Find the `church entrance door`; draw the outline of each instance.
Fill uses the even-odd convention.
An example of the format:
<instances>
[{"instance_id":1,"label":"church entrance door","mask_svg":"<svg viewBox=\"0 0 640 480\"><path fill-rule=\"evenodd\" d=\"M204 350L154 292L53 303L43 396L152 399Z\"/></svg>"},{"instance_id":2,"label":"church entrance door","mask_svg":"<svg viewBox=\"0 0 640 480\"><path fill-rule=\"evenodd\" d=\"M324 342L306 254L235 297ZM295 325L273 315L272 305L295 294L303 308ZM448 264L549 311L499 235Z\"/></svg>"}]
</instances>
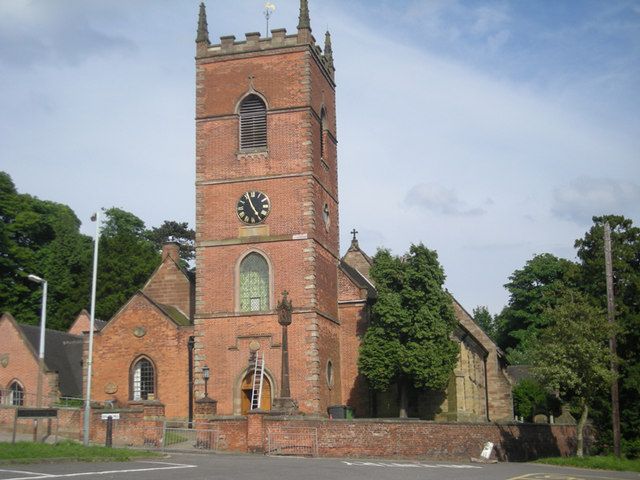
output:
<instances>
[{"instance_id":1,"label":"church entrance door","mask_svg":"<svg viewBox=\"0 0 640 480\"><path fill-rule=\"evenodd\" d=\"M250 411L253 382L253 371L249 371L244 378L241 387L241 414L245 415ZM263 379L262 397L261 395L260 409L267 411L271 409L271 385L267 377L265 375Z\"/></svg>"}]
</instances>

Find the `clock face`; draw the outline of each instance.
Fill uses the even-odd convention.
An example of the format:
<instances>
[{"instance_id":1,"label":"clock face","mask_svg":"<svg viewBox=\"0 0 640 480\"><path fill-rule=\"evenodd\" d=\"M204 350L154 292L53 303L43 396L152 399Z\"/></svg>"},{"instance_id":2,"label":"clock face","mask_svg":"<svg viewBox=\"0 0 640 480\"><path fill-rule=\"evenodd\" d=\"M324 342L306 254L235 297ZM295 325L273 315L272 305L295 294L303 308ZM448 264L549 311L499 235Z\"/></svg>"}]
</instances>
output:
<instances>
[{"instance_id":1,"label":"clock face","mask_svg":"<svg viewBox=\"0 0 640 480\"><path fill-rule=\"evenodd\" d=\"M254 224L262 222L268 215L270 211L270 202L268 197L263 192L257 191L247 191L238 200L236 209L239 219L243 222L249 224Z\"/></svg>"}]
</instances>

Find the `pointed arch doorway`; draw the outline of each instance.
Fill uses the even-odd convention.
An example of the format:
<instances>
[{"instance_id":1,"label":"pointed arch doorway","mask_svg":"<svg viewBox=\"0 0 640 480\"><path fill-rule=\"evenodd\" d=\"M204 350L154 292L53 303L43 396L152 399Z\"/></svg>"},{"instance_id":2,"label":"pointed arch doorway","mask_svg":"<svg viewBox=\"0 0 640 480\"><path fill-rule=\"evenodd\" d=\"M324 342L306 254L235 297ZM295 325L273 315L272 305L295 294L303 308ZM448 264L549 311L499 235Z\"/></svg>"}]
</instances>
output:
<instances>
[{"instance_id":1,"label":"pointed arch doorway","mask_svg":"<svg viewBox=\"0 0 640 480\"><path fill-rule=\"evenodd\" d=\"M245 375L241 384L241 414L245 415L250 411L253 382L253 369ZM263 385L260 405L260 409L267 411L271 410L271 383L266 374L263 379Z\"/></svg>"}]
</instances>

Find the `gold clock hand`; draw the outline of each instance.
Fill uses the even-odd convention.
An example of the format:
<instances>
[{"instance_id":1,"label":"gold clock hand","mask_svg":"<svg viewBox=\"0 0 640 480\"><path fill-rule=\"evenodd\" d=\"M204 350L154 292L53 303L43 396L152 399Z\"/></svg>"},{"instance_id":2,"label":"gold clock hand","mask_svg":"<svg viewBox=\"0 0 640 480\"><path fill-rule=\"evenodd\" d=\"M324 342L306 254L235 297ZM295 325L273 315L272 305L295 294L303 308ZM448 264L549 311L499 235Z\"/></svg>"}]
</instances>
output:
<instances>
[{"instance_id":1,"label":"gold clock hand","mask_svg":"<svg viewBox=\"0 0 640 480\"><path fill-rule=\"evenodd\" d=\"M249 195L248 197L248 193L245 193L245 196L251 207L254 212L259 219L259 214L255 207L251 201Z\"/></svg>"}]
</instances>

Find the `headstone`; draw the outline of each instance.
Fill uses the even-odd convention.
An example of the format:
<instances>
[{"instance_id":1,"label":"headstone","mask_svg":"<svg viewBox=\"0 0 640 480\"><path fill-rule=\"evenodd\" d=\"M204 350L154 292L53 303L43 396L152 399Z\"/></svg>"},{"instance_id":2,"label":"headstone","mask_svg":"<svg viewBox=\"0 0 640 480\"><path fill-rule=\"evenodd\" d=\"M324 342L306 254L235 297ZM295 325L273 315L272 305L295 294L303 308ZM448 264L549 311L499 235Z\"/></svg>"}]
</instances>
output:
<instances>
[{"instance_id":1,"label":"headstone","mask_svg":"<svg viewBox=\"0 0 640 480\"><path fill-rule=\"evenodd\" d=\"M546 415L542 414L538 414L533 417L533 423L544 424L548 423L548 419Z\"/></svg>"}]
</instances>

